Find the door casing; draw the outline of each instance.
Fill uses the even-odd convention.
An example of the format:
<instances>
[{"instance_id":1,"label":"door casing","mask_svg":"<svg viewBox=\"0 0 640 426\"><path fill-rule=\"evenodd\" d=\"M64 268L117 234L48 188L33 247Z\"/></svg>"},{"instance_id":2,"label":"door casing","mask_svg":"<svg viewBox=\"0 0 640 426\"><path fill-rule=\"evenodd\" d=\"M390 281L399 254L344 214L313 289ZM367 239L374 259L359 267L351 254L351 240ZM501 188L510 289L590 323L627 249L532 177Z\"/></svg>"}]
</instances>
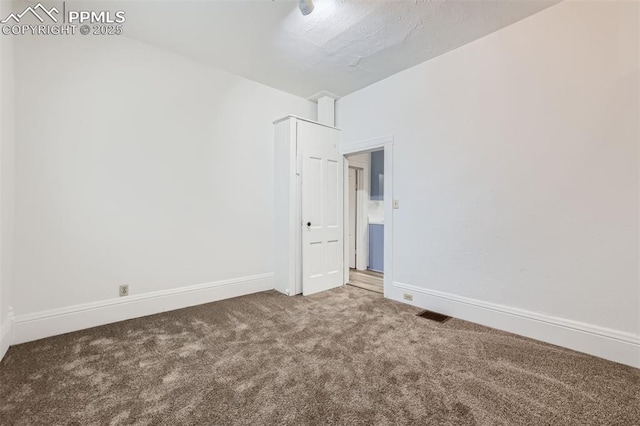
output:
<instances>
[{"instance_id":1,"label":"door casing","mask_svg":"<svg viewBox=\"0 0 640 426\"><path fill-rule=\"evenodd\" d=\"M363 256L366 262L366 245L362 244L363 239L361 223L362 219L363 203L362 190L363 192L364 169L349 165L349 190L348 199L349 204L347 207L349 211L349 268L362 269L357 267L362 263ZM352 182L352 176L355 181L355 186ZM350 193L355 190L354 194Z\"/></svg>"}]
</instances>

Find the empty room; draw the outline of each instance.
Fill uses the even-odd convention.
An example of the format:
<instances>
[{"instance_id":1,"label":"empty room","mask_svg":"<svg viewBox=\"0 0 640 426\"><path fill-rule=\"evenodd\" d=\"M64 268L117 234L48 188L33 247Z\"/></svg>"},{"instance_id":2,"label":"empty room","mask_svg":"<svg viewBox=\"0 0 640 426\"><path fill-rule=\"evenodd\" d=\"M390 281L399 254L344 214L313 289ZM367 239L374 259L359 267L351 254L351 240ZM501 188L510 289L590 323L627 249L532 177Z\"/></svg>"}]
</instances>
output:
<instances>
[{"instance_id":1,"label":"empty room","mask_svg":"<svg viewBox=\"0 0 640 426\"><path fill-rule=\"evenodd\" d=\"M0 425L640 425L640 2L635 0L54 0L0 0Z\"/></svg>"}]
</instances>

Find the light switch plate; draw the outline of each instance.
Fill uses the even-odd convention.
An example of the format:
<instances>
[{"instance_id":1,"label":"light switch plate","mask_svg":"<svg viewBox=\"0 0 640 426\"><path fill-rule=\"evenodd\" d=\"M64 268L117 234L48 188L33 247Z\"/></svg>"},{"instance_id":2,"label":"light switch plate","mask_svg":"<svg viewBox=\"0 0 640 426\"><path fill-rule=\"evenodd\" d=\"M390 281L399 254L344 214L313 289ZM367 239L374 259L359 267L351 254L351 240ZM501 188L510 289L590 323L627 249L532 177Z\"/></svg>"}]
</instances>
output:
<instances>
[{"instance_id":1,"label":"light switch plate","mask_svg":"<svg viewBox=\"0 0 640 426\"><path fill-rule=\"evenodd\" d=\"M393 200L393 209L399 209L399 200Z\"/></svg>"}]
</instances>

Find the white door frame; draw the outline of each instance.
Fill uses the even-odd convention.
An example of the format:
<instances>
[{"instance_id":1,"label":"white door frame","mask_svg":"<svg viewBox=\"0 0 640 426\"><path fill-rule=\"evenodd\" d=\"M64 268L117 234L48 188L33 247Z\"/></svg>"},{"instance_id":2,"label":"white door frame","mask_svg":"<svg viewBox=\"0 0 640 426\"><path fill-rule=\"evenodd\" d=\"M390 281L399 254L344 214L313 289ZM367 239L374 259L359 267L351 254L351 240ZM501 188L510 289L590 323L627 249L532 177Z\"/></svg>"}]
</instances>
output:
<instances>
[{"instance_id":1,"label":"white door frame","mask_svg":"<svg viewBox=\"0 0 640 426\"><path fill-rule=\"evenodd\" d=\"M382 137L349 144L346 147L341 145L340 153L344 158L343 172L345 177L343 181L348 181L349 162L346 157L350 155L375 151L384 149L384 209L385 215L384 222L384 296L388 298L393 281L393 176L393 156L394 136L390 135ZM344 233L345 237L343 239L345 246L344 262L345 266L344 283L348 283L349 275L348 230L348 191L346 191L344 206L345 215L344 222Z\"/></svg>"},{"instance_id":2,"label":"white door frame","mask_svg":"<svg viewBox=\"0 0 640 426\"><path fill-rule=\"evenodd\" d=\"M364 244L365 239L363 237L366 232L363 225L366 221L366 214L364 193L363 189L364 185L364 168L358 165L354 165L350 162L348 166L348 170L354 169L356 180L356 192L355 196L356 202L355 233L355 252L356 260L354 268L361 270L366 269L367 255ZM350 193L345 199L349 199L349 205L344 207L349 210L349 215L351 215ZM349 249L349 268L351 268L351 254L350 240ZM349 182L349 193L351 190L351 182ZM348 234L350 231L350 224L349 222Z\"/></svg>"},{"instance_id":3,"label":"white door frame","mask_svg":"<svg viewBox=\"0 0 640 426\"><path fill-rule=\"evenodd\" d=\"M358 244L363 250L358 252L360 255L357 260L356 269L364 271L368 269L368 246L368 207L370 188L370 153L367 161L361 162L360 155L348 157L349 167L354 167L360 169L362 173L360 185L360 189L357 194L358 210L358 214L357 229L356 233L358 237ZM369 154L365 152L363 155Z\"/></svg>"}]
</instances>

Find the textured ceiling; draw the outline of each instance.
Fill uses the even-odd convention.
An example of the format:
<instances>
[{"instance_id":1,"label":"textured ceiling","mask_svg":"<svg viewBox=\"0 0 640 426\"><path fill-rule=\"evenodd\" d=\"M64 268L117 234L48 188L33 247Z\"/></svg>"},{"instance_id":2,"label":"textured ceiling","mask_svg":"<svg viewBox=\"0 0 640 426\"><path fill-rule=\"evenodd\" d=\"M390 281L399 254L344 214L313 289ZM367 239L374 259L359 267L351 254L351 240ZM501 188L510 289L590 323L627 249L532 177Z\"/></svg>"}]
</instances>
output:
<instances>
[{"instance_id":1,"label":"textured ceiling","mask_svg":"<svg viewBox=\"0 0 640 426\"><path fill-rule=\"evenodd\" d=\"M203 1L175 0L126 2L123 7L127 12L126 35L276 88L307 98L323 90L343 96L412 66L456 48L535 13L558 2L558 0L515 0L487 1L483 0L397 1L374 0L364 1L316 0L316 10L304 18L298 10L296 1L283 0L233 1Z\"/></svg>"}]
</instances>

